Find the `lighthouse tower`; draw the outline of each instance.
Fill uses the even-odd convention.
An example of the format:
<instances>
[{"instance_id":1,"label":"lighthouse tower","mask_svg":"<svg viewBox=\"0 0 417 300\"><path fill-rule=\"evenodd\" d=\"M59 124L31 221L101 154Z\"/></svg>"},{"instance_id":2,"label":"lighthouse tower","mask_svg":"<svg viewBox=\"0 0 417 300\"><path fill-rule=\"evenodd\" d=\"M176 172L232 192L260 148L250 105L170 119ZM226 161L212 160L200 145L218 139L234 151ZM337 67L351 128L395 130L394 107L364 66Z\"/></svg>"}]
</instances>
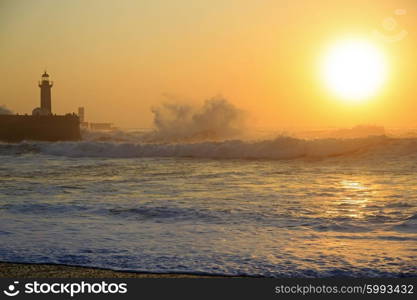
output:
<instances>
[{"instance_id":1,"label":"lighthouse tower","mask_svg":"<svg viewBox=\"0 0 417 300\"><path fill-rule=\"evenodd\" d=\"M52 80L51 82L49 76L46 71L42 74L41 80L38 85L40 88L40 108L41 114L52 114L51 105L51 89L53 85L53 84Z\"/></svg>"}]
</instances>

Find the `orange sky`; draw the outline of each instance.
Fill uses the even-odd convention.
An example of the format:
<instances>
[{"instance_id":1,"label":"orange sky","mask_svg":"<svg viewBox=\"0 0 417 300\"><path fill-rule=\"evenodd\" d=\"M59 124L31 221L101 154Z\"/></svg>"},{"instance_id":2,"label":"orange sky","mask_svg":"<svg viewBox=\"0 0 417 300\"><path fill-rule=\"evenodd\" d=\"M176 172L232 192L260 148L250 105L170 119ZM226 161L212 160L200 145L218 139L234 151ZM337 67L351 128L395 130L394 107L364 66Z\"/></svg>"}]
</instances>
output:
<instances>
[{"instance_id":1,"label":"orange sky","mask_svg":"<svg viewBox=\"0 0 417 300\"><path fill-rule=\"evenodd\" d=\"M53 109L55 113L75 112L78 106L85 106L87 120L92 121L107 121L121 127L152 127L151 107L167 101L177 101L199 104L205 99L220 94L240 108L249 112L256 126L273 128L296 127L325 127L352 126L359 123L369 123L390 126L417 126L417 2L413 0L376 0L372 1L354 0L300 0L296 1L238 0L148 0L138 1L78 0L66 1L46 0L28 1L0 0L0 103L18 113L30 113L34 107L39 106L39 89L36 82L46 67L55 83L52 93ZM340 101L328 92L318 77L317 62L326 47L347 36L358 36L371 40L389 57L390 71L387 84L375 97L365 102L353 105ZM408 31L406 38L396 43L388 43L375 39L371 32L378 30L385 34L396 34L383 31L381 22L392 15L397 20L399 29ZM395 16L394 11L399 8L406 9L407 15Z\"/></svg>"}]
</instances>

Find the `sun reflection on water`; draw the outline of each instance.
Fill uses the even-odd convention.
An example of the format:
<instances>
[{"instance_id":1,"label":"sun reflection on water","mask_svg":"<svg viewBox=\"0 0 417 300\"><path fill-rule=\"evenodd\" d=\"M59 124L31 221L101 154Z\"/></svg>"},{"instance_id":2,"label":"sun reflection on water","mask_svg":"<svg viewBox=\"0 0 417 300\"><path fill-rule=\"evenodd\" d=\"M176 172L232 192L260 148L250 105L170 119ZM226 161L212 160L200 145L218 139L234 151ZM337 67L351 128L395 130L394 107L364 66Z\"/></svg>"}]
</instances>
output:
<instances>
[{"instance_id":1,"label":"sun reflection on water","mask_svg":"<svg viewBox=\"0 0 417 300\"><path fill-rule=\"evenodd\" d=\"M334 202L332 204L330 209L326 210L326 214L330 215L331 217L360 219L365 217L365 209L370 201L369 194L371 192L371 188L362 181L356 180L341 180L339 184L341 188L341 193L338 199Z\"/></svg>"},{"instance_id":2,"label":"sun reflection on water","mask_svg":"<svg viewBox=\"0 0 417 300\"><path fill-rule=\"evenodd\" d=\"M347 189L356 190L365 190L366 188L363 183L358 181L342 180L341 183L342 186Z\"/></svg>"}]
</instances>

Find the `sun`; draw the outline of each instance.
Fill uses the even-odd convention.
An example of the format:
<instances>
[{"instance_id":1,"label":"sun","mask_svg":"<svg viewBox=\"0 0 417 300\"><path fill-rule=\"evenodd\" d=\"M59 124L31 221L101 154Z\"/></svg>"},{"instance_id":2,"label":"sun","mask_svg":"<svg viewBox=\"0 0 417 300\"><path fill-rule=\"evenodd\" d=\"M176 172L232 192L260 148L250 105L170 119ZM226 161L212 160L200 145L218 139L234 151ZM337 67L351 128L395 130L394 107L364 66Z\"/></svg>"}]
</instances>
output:
<instances>
[{"instance_id":1,"label":"sun","mask_svg":"<svg viewBox=\"0 0 417 300\"><path fill-rule=\"evenodd\" d=\"M340 99L352 102L360 102L370 98L376 94L382 88L387 76L387 65L385 57L382 51L369 41L360 39L347 39L339 42L330 47L323 57L321 68L322 78L330 90Z\"/></svg>"}]
</instances>

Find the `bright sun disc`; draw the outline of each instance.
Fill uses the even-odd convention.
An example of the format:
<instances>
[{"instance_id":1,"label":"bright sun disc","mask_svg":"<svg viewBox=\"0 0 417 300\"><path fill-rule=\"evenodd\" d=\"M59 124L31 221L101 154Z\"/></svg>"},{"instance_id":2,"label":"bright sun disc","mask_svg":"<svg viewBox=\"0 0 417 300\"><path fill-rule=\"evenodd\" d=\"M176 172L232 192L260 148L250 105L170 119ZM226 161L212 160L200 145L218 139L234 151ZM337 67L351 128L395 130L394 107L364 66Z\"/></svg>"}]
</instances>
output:
<instances>
[{"instance_id":1,"label":"bright sun disc","mask_svg":"<svg viewBox=\"0 0 417 300\"><path fill-rule=\"evenodd\" d=\"M324 57L322 69L324 81L327 85L336 95L345 100L354 101L362 101L376 94L383 84L386 79L386 63L385 58L381 51L372 44L363 40L346 40L331 47Z\"/></svg>"}]
</instances>

